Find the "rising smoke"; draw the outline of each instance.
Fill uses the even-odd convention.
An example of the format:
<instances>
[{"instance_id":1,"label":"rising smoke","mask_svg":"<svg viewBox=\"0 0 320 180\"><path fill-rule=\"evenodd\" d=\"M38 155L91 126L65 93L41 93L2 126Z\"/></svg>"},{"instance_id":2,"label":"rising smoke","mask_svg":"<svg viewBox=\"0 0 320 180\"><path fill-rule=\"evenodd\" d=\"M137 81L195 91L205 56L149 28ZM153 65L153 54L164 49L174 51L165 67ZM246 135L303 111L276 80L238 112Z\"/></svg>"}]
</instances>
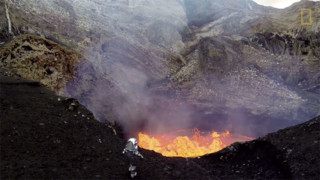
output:
<instances>
[{"instance_id":1,"label":"rising smoke","mask_svg":"<svg viewBox=\"0 0 320 180\"><path fill-rule=\"evenodd\" d=\"M166 132L172 130L198 127L207 130L218 130L222 131L229 130L251 136L258 136L280 128L297 123L298 119L307 120L310 115L297 114L292 111L299 111L304 105L304 100L298 95L282 85L258 73L256 68L242 64L242 66L235 66L235 60L238 54L231 50L219 61L212 62L216 69L229 70L221 75L213 74L195 82L200 93L188 97L168 77L180 68L172 68L169 63L170 56L183 48L182 38L183 30L188 30L188 20L193 14L187 13L182 1L136 1L133 6L124 6L120 3L118 7L123 11L114 11L112 6L99 7L99 11L107 12L103 16L96 14L98 21L102 23L95 30L101 33L100 38L93 41L92 48L87 49L85 56L89 61L81 64L77 67L77 80L68 85L67 92L89 108L100 121L116 121L122 126L125 134L129 136L136 136L138 131L144 131L154 134ZM213 91L211 97L197 102L191 98L197 99L204 94ZM156 87L170 90L160 91L165 93L158 94L151 87ZM282 93L286 93L292 100L284 103ZM243 70L244 74L239 73L232 65ZM229 49L220 42L219 49ZM104 32L99 31L99 27L108 29ZM194 2L189 2L189 8L193 8ZM208 105L215 104L206 109L206 100ZM209 63L204 63L204 67L209 66ZM191 57L203 56L198 54ZM191 78L197 75L192 73ZM262 76L261 81L256 79ZM292 103L287 107L282 106ZM201 16L201 13L193 15ZM220 13L218 18L224 15ZM162 80L167 82L161 84Z\"/></svg>"}]
</instances>

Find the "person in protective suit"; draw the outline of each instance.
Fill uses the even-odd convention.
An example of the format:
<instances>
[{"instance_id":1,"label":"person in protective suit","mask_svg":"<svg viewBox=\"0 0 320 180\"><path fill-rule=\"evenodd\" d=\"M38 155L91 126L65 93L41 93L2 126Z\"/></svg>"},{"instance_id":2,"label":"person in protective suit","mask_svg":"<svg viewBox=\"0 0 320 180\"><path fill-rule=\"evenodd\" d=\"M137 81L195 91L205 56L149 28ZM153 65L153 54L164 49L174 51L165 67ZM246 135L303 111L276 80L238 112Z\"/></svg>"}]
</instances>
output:
<instances>
[{"instance_id":1,"label":"person in protective suit","mask_svg":"<svg viewBox=\"0 0 320 180\"><path fill-rule=\"evenodd\" d=\"M137 139L133 138L130 138L127 142L126 147L124 149L122 153L126 156L130 164L129 169L129 170L131 174L131 178L133 178L137 175L136 168L136 161L137 157L140 157L141 159L145 158L139 153L138 148L138 144Z\"/></svg>"}]
</instances>

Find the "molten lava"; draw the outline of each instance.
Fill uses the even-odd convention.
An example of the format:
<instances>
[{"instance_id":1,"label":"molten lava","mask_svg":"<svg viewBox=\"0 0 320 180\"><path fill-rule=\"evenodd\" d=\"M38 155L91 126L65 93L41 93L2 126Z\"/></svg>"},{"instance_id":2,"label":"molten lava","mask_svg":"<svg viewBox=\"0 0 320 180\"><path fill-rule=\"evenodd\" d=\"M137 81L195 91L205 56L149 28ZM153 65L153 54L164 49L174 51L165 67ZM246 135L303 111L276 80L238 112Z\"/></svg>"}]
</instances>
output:
<instances>
[{"instance_id":1,"label":"molten lava","mask_svg":"<svg viewBox=\"0 0 320 180\"><path fill-rule=\"evenodd\" d=\"M181 130L171 133L159 136L153 136L151 137L148 135L140 132L138 135L139 137L139 146L142 148L160 153L164 156L171 157L198 157L207 154L219 151L220 150L234 142L239 141L245 141L252 140L253 138L242 136L237 136L233 135L228 131L220 134L216 132L209 133L205 134L206 133L202 133L197 129L193 129L193 135L189 136L185 135L179 135L179 134L188 132L188 130Z\"/></svg>"}]
</instances>

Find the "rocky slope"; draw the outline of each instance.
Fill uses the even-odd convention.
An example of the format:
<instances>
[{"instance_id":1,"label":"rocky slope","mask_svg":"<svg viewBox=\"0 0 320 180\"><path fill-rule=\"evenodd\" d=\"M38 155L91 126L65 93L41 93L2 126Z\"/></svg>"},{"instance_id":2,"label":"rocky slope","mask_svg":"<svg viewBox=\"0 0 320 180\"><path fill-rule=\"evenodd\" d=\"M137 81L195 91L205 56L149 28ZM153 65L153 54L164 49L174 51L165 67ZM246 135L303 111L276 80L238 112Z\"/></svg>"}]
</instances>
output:
<instances>
[{"instance_id":1,"label":"rocky slope","mask_svg":"<svg viewBox=\"0 0 320 180\"><path fill-rule=\"evenodd\" d=\"M117 128L99 122L94 118L93 114L75 100L55 95L54 92L43 87L37 82L26 80L22 78L13 78L6 76L5 71L0 70L0 112L2 116L0 120L0 144L1 148L0 179L125 179L129 179L128 166L126 161L121 153L125 143ZM138 163L138 179L215 179L219 178L228 179L269 179L316 179L320 175L318 158L320 158L319 150L320 116L303 124L285 129L250 142L234 144L217 153L204 156L200 158L166 158L154 152L143 150L139 150L146 158Z\"/></svg>"},{"instance_id":2,"label":"rocky slope","mask_svg":"<svg viewBox=\"0 0 320 180\"><path fill-rule=\"evenodd\" d=\"M100 121L118 120L123 125L138 124L136 128L146 127L150 129L160 126L165 127L169 124L163 119L189 119L176 124L187 124L187 126L222 130L226 129L252 136L262 135L274 130L298 123L319 115L320 104L319 89L319 20L319 2L302 1L282 10L260 6L252 1L229 0L199 1L180 0L170 1L130 1L126 0L106 1L45 0L40 2L27 0L19 1L5 1L8 5L14 34L34 34L54 41L68 48L78 51L88 60L75 67L74 79L67 86L63 84L58 87L65 87L63 94L77 98L91 110ZM313 12L313 24L309 26L301 26L299 8L310 8ZM179 116L174 115L158 119L141 109L147 109L157 115L174 113L168 105L176 106L175 102L184 106L176 108ZM11 35L3 28L0 36L9 41ZM153 119L164 124L157 124L144 119ZM1 21L2 27L7 27L7 21ZM186 108L190 113L183 113ZM23 77L34 77L33 74ZM38 74L44 73L42 68ZM5 20L4 13L1 18Z\"/></svg>"}]
</instances>

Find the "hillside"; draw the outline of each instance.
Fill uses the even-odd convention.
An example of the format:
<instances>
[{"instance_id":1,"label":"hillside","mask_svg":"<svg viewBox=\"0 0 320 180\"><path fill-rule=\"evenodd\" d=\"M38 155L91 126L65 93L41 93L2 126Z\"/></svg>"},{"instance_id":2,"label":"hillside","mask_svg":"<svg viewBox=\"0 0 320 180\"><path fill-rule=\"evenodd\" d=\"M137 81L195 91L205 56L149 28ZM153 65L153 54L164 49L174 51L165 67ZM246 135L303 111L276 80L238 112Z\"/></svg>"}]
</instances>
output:
<instances>
[{"instance_id":1,"label":"hillside","mask_svg":"<svg viewBox=\"0 0 320 180\"><path fill-rule=\"evenodd\" d=\"M71 56L63 57L56 55L51 56L61 60L66 59L64 67L53 67L59 75L67 75L63 81L55 76L49 81L43 74L43 68L30 72L25 66L11 67L10 63L1 64L2 67L12 70L21 76L21 72L28 72L32 74L24 73L23 77L39 81L48 86L55 84L57 93L76 98L92 111L100 121L118 121L130 135L146 124L155 124L144 120L154 116L140 109L159 109L157 114L168 114L172 108L165 108L165 104L183 103L177 110L182 117L190 117L178 124L185 126L179 128L191 128L195 127L222 130L227 129L250 136L257 136L305 121L318 115L320 107L319 84L319 23L317 19L319 2L302 1L282 10L261 6L251 1L200 1L196 3L192 1L128 1L122 0L102 3L97 0L78 3L74 1L63 1L42 1L38 4L33 1L7 2L11 18L14 34L33 34L53 41L63 46L67 50L57 50L61 52L77 50L82 57L75 52ZM15 41L10 41L10 36L4 27L2 35L9 45L3 46L1 57L2 61L16 61L22 58L28 63L30 57L40 58L40 53L35 49L30 49L21 57L9 57L2 52L16 51L9 46L14 46ZM299 8L310 8L313 12L313 24L309 26L301 26ZM34 45L41 49L49 44L55 47L55 43L42 40L38 43L39 37L22 37L16 40L27 38L38 39ZM163 120L157 120L165 123L155 125L164 129L169 125ZM127 126L128 122L135 122L134 127ZM144 127L145 130L155 129L151 126ZM130 113L122 110L130 108ZM250 128L242 125L250 123ZM5 21L1 21L6 28ZM160 11L151 11L158 8ZM186 107L189 112L185 114Z\"/></svg>"}]
</instances>

